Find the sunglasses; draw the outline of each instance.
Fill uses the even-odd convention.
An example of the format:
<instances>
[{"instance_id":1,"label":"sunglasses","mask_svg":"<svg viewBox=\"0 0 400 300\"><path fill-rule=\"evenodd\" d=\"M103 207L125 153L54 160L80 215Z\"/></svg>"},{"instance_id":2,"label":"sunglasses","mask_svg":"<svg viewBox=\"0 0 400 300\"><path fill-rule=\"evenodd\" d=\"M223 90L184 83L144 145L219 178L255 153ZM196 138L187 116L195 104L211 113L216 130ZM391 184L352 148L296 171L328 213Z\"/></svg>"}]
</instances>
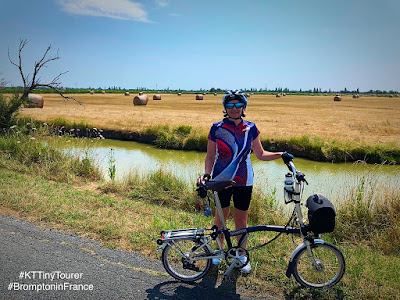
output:
<instances>
[{"instance_id":1,"label":"sunglasses","mask_svg":"<svg viewBox=\"0 0 400 300\"><path fill-rule=\"evenodd\" d=\"M243 108L244 107L244 103L228 103L224 106L228 109L233 109L233 107L235 107L239 109L239 108Z\"/></svg>"}]
</instances>

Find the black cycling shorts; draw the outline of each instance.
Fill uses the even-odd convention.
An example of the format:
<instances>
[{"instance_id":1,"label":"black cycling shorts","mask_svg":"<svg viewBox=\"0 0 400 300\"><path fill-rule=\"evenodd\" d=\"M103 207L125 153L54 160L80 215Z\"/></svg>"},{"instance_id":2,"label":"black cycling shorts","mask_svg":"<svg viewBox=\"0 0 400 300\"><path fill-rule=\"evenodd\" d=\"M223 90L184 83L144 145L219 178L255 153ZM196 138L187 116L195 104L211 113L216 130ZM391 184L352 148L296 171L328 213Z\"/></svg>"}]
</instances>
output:
<instances>
[{"instance_id":1,"label":"black cycling shorts","mask_svg":"<svg viewBox=\"0 0 400 300\"><path fill-rule=\"evenodd\" d=\"M238 209L243 211L247 211L249 207L251 199L252 193L252 186L240 186L238 187L231 187L218 192L218 196L220 200L222 209L223 208L231 206L230 205L230 201L233 195L233 197L234 207Z\"/></svg>"}]
</instances>

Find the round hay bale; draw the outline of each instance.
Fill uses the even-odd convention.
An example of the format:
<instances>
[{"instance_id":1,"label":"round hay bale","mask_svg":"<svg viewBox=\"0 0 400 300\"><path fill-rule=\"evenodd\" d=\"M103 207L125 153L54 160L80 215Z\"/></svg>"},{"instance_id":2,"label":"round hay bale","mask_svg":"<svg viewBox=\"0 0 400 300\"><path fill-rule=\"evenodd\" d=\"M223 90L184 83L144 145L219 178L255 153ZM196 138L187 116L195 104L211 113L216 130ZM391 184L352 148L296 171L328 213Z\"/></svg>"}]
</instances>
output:
<instances>
[{"instance_id":1,"label":"round hay bale","mask_svg":"<svg viewBox=\"0 0 400 300\"><path fill-rule=\"evenodd\" d=\"M246 96L248 99L250 96L250 94L247 93Z\"/></svg>"},{"instance_id":2,"label":"round hay bale","mask_svg":"<svg viewBox=\"0 0 400 300\"><path fill-rule=\"evenodd\" d=\"M214 93L214 96L217 96L217 93Z\"/></svg>"},{"instance_id":3,"label":"round hay bale","mask_svg":"<svg viewBox=\"0 0 400 300\"><path fill-rule=\"evenodd\" d=\"M94 93L93 89L92 91L91 89L90 94L93 95Z\"/></svg>"},{"instance_id":4,"label":"round hay bale","mask_svg":"<svg viewBox=\"0 0 400 300\"><path fill-rule=\"evenodd\" d=\"M196 96L196 100L203 100L203 95L197 94Z\"/></svg>"},{"instance_id":5,"label":"round hay bale","mask_svg":"<svg viewBox=\"0 0 400 300\"><path fill-rule=\"evenodd\" d=\"M129 92L125 92L125 96L129 96L131 94Z\"/></svg>"},{"instance_id":6,"label":"round hay bale","mask_svg":"<svg viewBox=\"0 0 400 300\"><path fill-rule=\"evenodd\" d=\"M355 98L359 98L359 95L358 94L354 94L353 97L353 98L357 99Z\"/></svg>"},{"instance_id":7,"label":"round hay bale","mask_svg":"<svg viewBox=\"0 0 400 300\"><path fill-rule=\"evenodd\" d=\"M282 96L280 94L276 94L276 97L279 98Z\"/></svg>"},{"instance_id":8,"label":"round hay bale","mask_svg":"<svg viewBox=\"0 0 400 300\"><path fill-rule=\"evenodd\" d=\"M206 93L203 93L203 95L206 95Z\"/></svg>"},{"instance_id":9,"label":"round hay bale","mask_svg":"<svg viewBox=\"0 0 400 300\"><path fill-rule=\"evenodd\" d=\"M286 93L283 93L283 96L286 96Z\"/></svg>"},{"instance_id":10,"label":"round hay bale","mask_svg":"<svg viewBox=\"0 0 400 300\"><path fill-rule=\"evenodd\" d=\"M161 100L161 95L160 94L157 94L153 95L153 100Z\"/></svg>"},{"instance_id":11,"label":"round hay bale","mask_svg":"<svg viewBox=\"0 0 400 300\"><path fill-rule=\"evenodd\" d=\"M140 96L135 96L133 100L133 104L136 106L137 105L147 105L148 100L148 96L146 95L138 95Z\"/></svg>"},{"instance_id":12,"label":"round hay bale","mask_svg":"<svg viewBox=\"0 0 400 300\"><path fill-rule=\"evenodd\" d=\"M103 90L102 93L103 94L107 93Z\"/></svg>"},{"instance_id":13,"label":"round hay bale","mask_svg":"<svg viewBox=\"0 0 400 300\"><path fill-rule=\"evenodd\" d=\"M390 93L389 98L393 98L393 94L391 94Z\"/></svg>"},{"instance_id":14,"label":"round hay bale","mask_svg":"<svg viewBox=\"0 0 400 300\"><path fill-rule=\"evenodd\" d=\"M142 91L140 92L139 93L140 96L144 94L143 93Z\"/></svg>"},{"instance_id":15,"label":"round hay bale","mask_svg":"<svg viewBox=\"0 0 400 300\"><path fill-rule=\"evenodd\" d=\"M183 94L181 93L176 94L179 96L180 96Z\"/></svg>"},{"instance_id":16,"label":"round hay bale","mask_svg":"<svg viewBox=\"0 0 400 300\"><path fill-rule=\"evenodd\" d=\"M334 96L334 101L341 101L342 99L340 95L338 94L336 94L335 98Z\"/></svg>"},{"instance_id":17,"label":"round hay bale","mask_svg":"<svg viewBox=\"0 0 400 300\"><path fill-rule=\"evenodd\" d=\"M30 94L32 93L28 94L27 103L27 107L30 108L43 108L44 104L44 100L42 96L37 94Z\"/></svg>"}]
</instances>

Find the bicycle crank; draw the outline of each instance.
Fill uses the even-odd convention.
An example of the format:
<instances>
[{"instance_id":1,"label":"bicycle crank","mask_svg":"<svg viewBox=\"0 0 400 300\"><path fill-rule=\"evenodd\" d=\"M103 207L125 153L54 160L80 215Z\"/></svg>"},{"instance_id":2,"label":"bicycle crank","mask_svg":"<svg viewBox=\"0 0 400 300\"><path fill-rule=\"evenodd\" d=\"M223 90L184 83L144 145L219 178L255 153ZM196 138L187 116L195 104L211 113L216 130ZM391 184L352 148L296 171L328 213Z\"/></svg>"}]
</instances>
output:
<instances>
[{"instance_id":1,"label":"bicycle crank","mask_svg":"<svg viewBox=\"0 0 400 300\"><path fill-rule=\"evenodd\" d=\"M231 247L227 252L225 259L229 267L225 273L225 276L229 274L234 268L239 269L243 267L249 263L249 254L247 250L241 247Z\"/></svg>"}]
</instances>

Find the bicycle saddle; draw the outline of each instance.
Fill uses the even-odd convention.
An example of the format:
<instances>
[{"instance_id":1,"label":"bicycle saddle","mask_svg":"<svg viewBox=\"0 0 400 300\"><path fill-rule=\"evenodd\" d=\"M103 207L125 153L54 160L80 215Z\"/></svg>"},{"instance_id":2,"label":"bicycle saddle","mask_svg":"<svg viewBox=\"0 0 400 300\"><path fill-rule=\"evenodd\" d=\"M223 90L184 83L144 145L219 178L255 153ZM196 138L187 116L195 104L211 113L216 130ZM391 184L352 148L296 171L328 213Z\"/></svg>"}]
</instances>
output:
<instances>
[{"instance_id":1,"label":"bicycle saddle","mask_svg":"<svg viewBox=\"0 0 400 300\"><path fill-rule=\"evenodd\" d=\"M217 191L217 192L222 190L226 188L231 186L234 183L231 181L205 181L204 186L207 190Z\"/></svg>"}]
</instances>

